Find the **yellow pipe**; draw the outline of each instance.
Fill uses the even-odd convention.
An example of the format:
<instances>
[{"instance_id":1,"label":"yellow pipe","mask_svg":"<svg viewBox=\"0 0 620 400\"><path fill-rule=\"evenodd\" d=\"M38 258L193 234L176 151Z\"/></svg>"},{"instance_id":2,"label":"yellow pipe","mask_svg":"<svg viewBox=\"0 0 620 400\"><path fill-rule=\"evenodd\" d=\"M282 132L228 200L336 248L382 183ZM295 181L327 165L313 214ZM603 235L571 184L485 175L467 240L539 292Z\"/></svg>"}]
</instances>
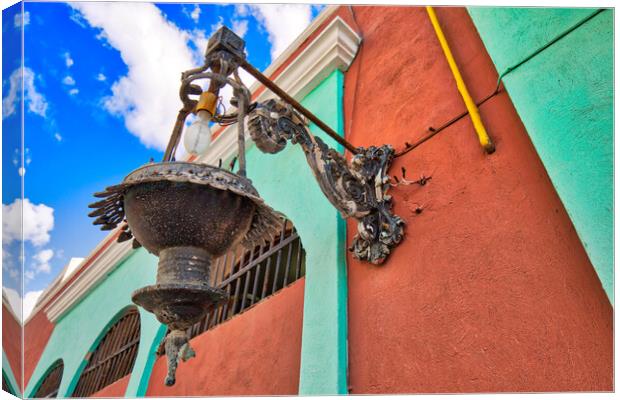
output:
<instances>
[{"instance_id":1,"label":"yellow pipe","mask_svg":"<svg viewBox=\"0 0 620 400\"><path fill-rule=\"evenodd\" d=\"M488 154L495 152L495 147L486 130L480 116L479 111L468 90L459 70L438 20L434 10L431 6L426 6L426 9L436 34L449 65L452 73L457 83L457 87L464 101L469 114L470 114L474 128L478 136L480 144Z\"/></svg>"}]
</instances>

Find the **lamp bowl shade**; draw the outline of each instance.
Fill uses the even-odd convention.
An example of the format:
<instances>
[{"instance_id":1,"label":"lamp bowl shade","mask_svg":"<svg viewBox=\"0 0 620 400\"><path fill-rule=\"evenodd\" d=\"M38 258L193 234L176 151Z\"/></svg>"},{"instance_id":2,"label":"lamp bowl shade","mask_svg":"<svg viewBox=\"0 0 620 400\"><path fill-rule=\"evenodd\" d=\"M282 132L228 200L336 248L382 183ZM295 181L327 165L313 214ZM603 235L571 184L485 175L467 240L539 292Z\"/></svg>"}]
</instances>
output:
<instances>
[{"instance_id":1,"label":"lamp bowl shade","mask_svg":"<svg viewBox=\"0 0 620 400\"><path fill-rule=\"evenodd\" d=\"M225 299L226 295L221 289L211 286L210 272L212 260L224 254L239 244L247 248L271 239L278 231L283 217L264 203L248 179L223 169L204 164L185 162L148 163L130 173L120 185L108 187L105 191L94 195L105 199L89 205L96 210L89 215L97 218L94 223L102 225L102 229L113 229L123 221L118 238L119 242L134 238L134 247L142 246L151 253L159 257L156 284L136 290L132 296L133 301L148 311L155 314L159 321L169 326L172 331L186 329L205 315L209 307Z\"/></svg>"},{"instance_id":2,"label":"lamp bowl shade","mask_svg":"<svg viewBox=\"0 0 620 400\"><path fill-rule=\"evenodd\" d=\"M128 189L124 198L124 206L127 221L135 238L151 253L159 255L161 250L172 247L197 247L205 250L212 256L217 257L225 253L242 239L249 229L257 206L248 198L233 192L190 182L178 182L167 180L139 183Z\"/></svg>"}]
</instances>

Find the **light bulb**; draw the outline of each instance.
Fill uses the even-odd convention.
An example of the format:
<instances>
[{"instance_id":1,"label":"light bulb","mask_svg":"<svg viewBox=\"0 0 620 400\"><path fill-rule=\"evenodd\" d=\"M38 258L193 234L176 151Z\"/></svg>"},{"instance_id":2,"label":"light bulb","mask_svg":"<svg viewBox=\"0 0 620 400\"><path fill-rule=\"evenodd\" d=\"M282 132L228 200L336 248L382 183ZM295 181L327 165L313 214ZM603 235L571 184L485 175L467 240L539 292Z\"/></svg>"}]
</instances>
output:
<instances>
[{"instance_id":1,"label":"light bulb","mask_svg":"<svg viewBox=\"0 0 620 400\"><path fill-rule=\"evenodd\" d=\"M211 121L211 114L206 110L199 110L197 113L197 118L186 130L184 137L184 146L188 153L198 156L205 153L211 141L212 134L208 123Z\"/></svg>"}]
</instances>

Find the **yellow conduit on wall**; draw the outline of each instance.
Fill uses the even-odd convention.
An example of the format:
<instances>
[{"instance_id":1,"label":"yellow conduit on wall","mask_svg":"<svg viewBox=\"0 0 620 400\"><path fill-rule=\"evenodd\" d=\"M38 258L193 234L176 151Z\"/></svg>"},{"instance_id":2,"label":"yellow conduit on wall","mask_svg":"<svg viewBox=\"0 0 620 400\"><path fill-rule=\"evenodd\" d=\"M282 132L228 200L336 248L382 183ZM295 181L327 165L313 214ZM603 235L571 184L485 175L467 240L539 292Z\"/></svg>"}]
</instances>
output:
<instances>
[{"instance_id":1,"label":"yellow conduit on wall","mask_svg":"<svg viewBox=\"0 0 620 400\"><path fill-rule=\"evenodd\" d=\"M457 87L465 103L467 109L470 116L481 145L488 154L495 152L495 147L486 130L480 116L479 111L469 92L457 66L449 46L437 18L434 10L431 6L427 6L426 9L436 34L457 84Z\"/></svg>"}]
</instances>

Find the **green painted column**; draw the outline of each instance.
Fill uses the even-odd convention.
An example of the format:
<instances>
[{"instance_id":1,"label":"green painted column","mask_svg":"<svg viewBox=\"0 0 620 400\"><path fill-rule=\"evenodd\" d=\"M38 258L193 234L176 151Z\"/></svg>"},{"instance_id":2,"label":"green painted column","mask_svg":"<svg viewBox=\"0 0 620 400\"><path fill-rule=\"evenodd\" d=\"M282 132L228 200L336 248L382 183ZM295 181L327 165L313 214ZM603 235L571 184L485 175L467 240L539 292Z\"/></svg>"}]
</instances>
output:
<instances>
[{"instance_id":1,"label":"green painted column","mask_svg":"<svg viewBox=\"0 0 620 400\"><path fill-rule=\"evenodd\" d=\"M304 395L333 394L347 394L347 296L345 242L345 222L321 191L308 165L303 151L299 145L293 145L289 142L284 150L274 155L261 153L255 146L247 151L248 176L267 203L284 214L295 224L306 252L306 268L299 393ZM343 74L339 71L335 71L302 100L302 104L337 131L343 132L342 100L343 92ZM312 132L323 139L331 147L341 151L342 147L315 127L311 125Z\"/></svg>"},{"instance_id":2,"label":"green painted column","mask_svg":"<svg viewBox=\"0 0 620 400\"><path fill-rule=\"evenodd\" d=\"M153 314L148 312L141 308L138 308L140 313L141 329L140 342L136 358L128 386L125 393L125 397L144 397L148 386L153 366L157 358L156 351L168 328L159 322Z\"/></svg>"},{"instance_id":3,"label":"green painted column","mask_svg":"<svg viewBox=\"0 0 620 400\"><path fill-rule=\"evenodd\" d=\"M247 152L248 175L263 198L275 209L285 214L295 225L306 251L306 271L299 393L304 394L347 394L347 304L345 222L322 193L308 165L302 149L289 143L286 149L275 155L264 154L254 147ZM95 347L108 328L125 308L131 305L131 293L136 289L155 282L157 259L142 249L134 252L85 298L58 321L25 392L32 395L50 365L60 357L65 365L58 396L70 396L85 365L84 356ZM166 330L151 314L140 309L141 323L141 337L138 353L125 395L129 397L140 397L145 395L155 357L154 352ZM343 131L342 112L343 74L336 70L301 102L339 132ZM340 145L312 125L311 130L333 148L343 151Z\"/></svg>"},{"instance_id":4,"label":"green painted column","mask_svg":"<svg viewBox=\"0 0 620 400\"><path fill-rule=\"evenodd\" d=\"M506 76L503 82L557 191L571 219L609 298L613 305L613 249L613 94L613 10L605 10ZM499 73L516 64L563 32L594 13L597 9L470 7L469 13Z\"/></svg>"}]
</instances>

